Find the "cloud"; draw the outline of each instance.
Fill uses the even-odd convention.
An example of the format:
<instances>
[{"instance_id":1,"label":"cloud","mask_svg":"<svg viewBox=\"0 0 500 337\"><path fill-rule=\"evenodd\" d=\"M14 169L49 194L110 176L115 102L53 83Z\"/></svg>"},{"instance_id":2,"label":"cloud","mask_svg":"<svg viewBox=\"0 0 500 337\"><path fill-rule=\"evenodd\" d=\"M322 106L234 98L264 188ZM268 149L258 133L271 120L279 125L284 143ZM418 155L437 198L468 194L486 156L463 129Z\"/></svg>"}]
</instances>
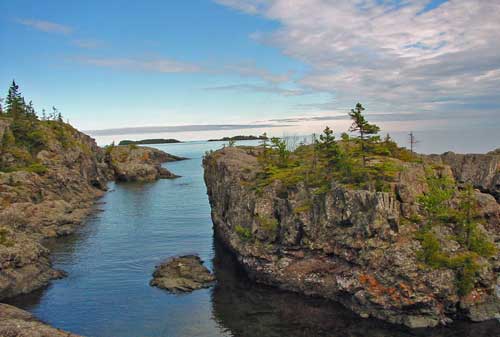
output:
<instances>
[{"instance_id":1,"label":"cloud","mask_svg":"<svg viewBox=\"0 0 500 337\"><path fill-rule=\"evenodd\" d=\"M257 14L260 10L264 8L265 2L265 0L244 1L234 0L215 0L215 2L247 13L253 14Z\"/></svg>"},{"instance_id":2,"label":"cloud","mask_svg":"<svg viewBox=\"0 0 500 337\"><path fill-rule=\"evenodd\" d=\"M260 78L261 80L275 84L288 82L291 78L291 72L283 74L279 74L271 72L266 69L257 67L254 63L249 62L243 63L231 65L227 65L221 69L222 72L226 72L235 73L243 77L253 77Z\"/></svg>"},{"instance_id":3,"label":"cloud","mask_svg":"<svg viewBox=\"0 0 500 337\"><path fill-rule=\"evenodd\" d=\"M367 105L370 110L387 111L420 111L437 110L445 112L448 117L454 116L456 106L488 104L489 109L500 110L500 97L497 92L500 85L500 40L497 35L500 30L500 2L459 0L447 1L434 8L430 6L431 0L394 1L366 0L362 1L340 0L336 1L322 0L217 0L218 3L246 13L262 16L280 23L279 28L270 32L257 32L251 36L262 43L278 48L286 55L307 64L310 70L298 80L299 84L311 90L329 92L335 97L334 103L341 106L349 106L359 100Z\"/></svg>"},{"instance_id":4,"label":"cloud","mask_svg":"<svg viewBox=\"0 0 500 337\"><path fill-rule=\"evenodd\" d=\"M95 49L103 47L105 44L101 41L93 39L75 39L71 41L72 44L80 48L87 49Z\"/></svg>"},{"instance_id":5,"label":"cloud","mask_svg":"<svg viewBox=\"0 0 500 337\"><path fill-rule=\"evenodd\" d=\"M144 59L122 58L101 58L79 57L75 59L75 60L81 63L105 68L124 69L166 73L193 73L202 71L201 67L197 65L164 58L156 59Z\"/></svg>"},{"instance_id":6,"label":"cloud","mask_svg":"<svg viewBox=\"0 0 500 337\"><path fill-rule=\"evenodd\" d=\"M169 133L182 132L214 131L248 129L267 128L288 126L289 125L266 123L256 123L252 124L224 124L202 125L192 125L170 126L159 126L151 127L153 126L119 128L110 129L92 130L84 131L93 136L129 135L134 134L143 134L160 133L169 132Z\"/></svg>"},{"instance_id":7,"label":"cloud","mask_svg":"<svg viewBox=\"0 0 500 337\"><path fill-rule=\"evenodd\" d=\"M35 29L44 32L49 33L53 33L66 35L70 35L73 30L71 27L64 25L48 21L39 20L25 19L20 19L16 21L19 22L18 23Z\"/></svg>"},{"instance_id":8,"label":"cloud","mask_svg":"<svg viewBox=\"0 0 500 337\"><path fill-rule=\"evenodd\" d=\"M256 78L273 86L290 81L291 73L281 74L273 73L252 63L248 63L230 64L222 66L214 66L183 62L167 58L145 59L122 57L111 58L103 57L82 57L73 58L74 61L84 64L107 68L134 70L138 70L163 73L204 73L216 75L236 74L241 77L248 78ZM263 92L265 91L279 93L290 96L303 94L307 91L299 90L272 88L267 88L263 85L259 86L246 85L246 88L241 87L239 89L248 91ZM83 40L79 43L79 47L86 48L96 47L98 41L88 40ZM228 86L227 90L231 89ZM225 89L221 87L220 90Z\"/></svg>"},{"instance_id":9,"label":"cloud","mask_svg":"<svg viewBox=\"0 0 500 337\"><path fill-rule=\"evenodd\" d=\"M233 84L235 85L230 85L211 87L204 88L205 90L212 91L240 91L254 93L259 93L274 94L284 96L300 96L309 94L311 93L300 89L288 89L275 86L262 85L248 84Z\"/></svg>"}]
</instances>

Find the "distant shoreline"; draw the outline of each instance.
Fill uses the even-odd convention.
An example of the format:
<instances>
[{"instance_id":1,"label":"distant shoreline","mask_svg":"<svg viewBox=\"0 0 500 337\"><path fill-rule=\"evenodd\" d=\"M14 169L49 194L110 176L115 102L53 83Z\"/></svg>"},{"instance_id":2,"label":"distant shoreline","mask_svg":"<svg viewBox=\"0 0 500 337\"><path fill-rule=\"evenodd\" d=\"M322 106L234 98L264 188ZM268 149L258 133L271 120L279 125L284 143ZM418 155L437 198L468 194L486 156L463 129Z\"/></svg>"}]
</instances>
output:
<instances>
[{"instance_id":1,"label":"distant shoreline","mask_svg":"<svg viewBox=\"0 0 500 337\"><path fill-rule=\"evenodd\" d=\"M234 141L253 140L261 140L268 139L268 137L262 136L257 136L249 135L247 136L243 135L239 135L237 136L229 137L225 137L218 139L209 139L208 142L223 141Z\"/></svg>"},{"instance_id":2,"label":"distant shoreline","mask_svg":"<svg viewBox=\"0 0 500 337\"><path fill-rule=\"evenodd\" d=\"M147 145L156 144L163 144L176 143L180 143L182 142L176 139L145 139L143 140L134 141L132 140L124 140L120 141L118 145L140 145L149 144Z\"/></svg>"}]
</instances>

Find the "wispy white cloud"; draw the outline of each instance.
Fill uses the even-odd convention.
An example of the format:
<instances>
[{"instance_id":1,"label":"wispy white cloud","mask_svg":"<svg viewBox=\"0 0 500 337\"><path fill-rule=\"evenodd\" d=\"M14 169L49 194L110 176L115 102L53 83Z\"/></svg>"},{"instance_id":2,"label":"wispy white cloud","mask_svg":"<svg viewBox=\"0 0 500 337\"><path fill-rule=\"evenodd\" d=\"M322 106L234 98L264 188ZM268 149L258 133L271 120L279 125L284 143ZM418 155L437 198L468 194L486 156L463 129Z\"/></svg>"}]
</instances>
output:
<instances>
[{"instance_id":1,"label":"wispy white cloud","mask_svg":"<svg viewBox=\"0 0 500 337\"><path fill-rule=\"evenodd\" d=\"M204 88L205 90L212 91L240 91L254 93L274 94L284 96L300 96L309 94L312 92L299 89L291 89L270 85L243 84L233 84L235 85L230 85L210 87Z\"/></svg>"},{"instance_id":2,"label":"wispy white cloud","mask_svg":"<svg viewBox=\"0 0 500 337\"><path fill-rule=\"evenodd\" d=\"M322 0L215 0L220 4L248 13L263 16L280 23L280 28L271 32L257 32L251 36L262 43L279 48L283 53L308 65L311 70L297 81L302 85L313 90L330 92L335 96L337 105L347 106L359 100L378 110L393 111L437 110L448 111L450 117L457 105L480 105L488 102L489 108L500 110L500 97L497 92L500 85L500 40L497 35L500 30L500 1L486 1L450 0L431 10L426 9L431 0L393 1L365 0L361 1L341 0L336 1Z\"/></svg>"},{"instance_id":3,"label":"wispy white cloud","mask_svg":"<svg viewBox=\"0 0 500 337\"><path fill-rule=\"evenodd\" d=\"M235 73L243 77L254 77L259 78L266 82L269 82L274 84L283 83L290 81L292 74L291 72L283 73L275 73L263 68L258 67L258 66L251 62L245 62L247 63L242 63L230 65L226 65L222 70L224 72Z\"/></svg>"},{"instance_id":4,"label":"wispy white cloud","mask_svg":"<svg viewBox=\"0 0 500 337\"><path fill-rule=\"evenodd\" d=\"M106 44L105 43L99 40L93 39L75 39L71 41L72 44L80 48L85 49L97 49L102 47Z\"/></svg>"},{"instance_id":5,"label":"wispy white cloud","mask_svg":"<svg viewBox=\"0 0 500 337\"><path fill-rule=\"evenodd\" d=\"M27 19L19 19L15 21L19 22L18 23L46 33L53 33L66 35L70 35L73 31L71 27L57 23L48 21L41 20Z\"/></svg>"},{"instance_id":6,"label":"wispy white cloud","mask_svg":"<svg viewBox=\"0 0 500 337\"><path fill-rule=\"evenodd\" d=\"M164 58L154 59L144 59L122 58L103 58L77 57L75 60L81 63L100 67L109 68L134 70L138 70L155 72L166 73L193 73L201 71L201 67L197 65Z\"/></svg>"},{"instance_id":7,"label":"wispy white cloud","mask_svg":"<svg viewBox=\"0 0 500 337\"><path fill-rule=\"evenodd\" d=\"M279 92L291 96L305 93L305 90L281 89L276 86L291 81L291 73L276 73L257 66L253 63L246 62L246 63L231 64L220 66L213 66L205 64L190 63L175 60L168 58L143 58L115 57L117 58L101 57L90 57L80 56L73 59L79 63L101 67L130 70L139 70L162 73L204 73L218 75L236 75L245 78L254 78L270 85L245 85L246 88L241 87L239 89L250 91L250 90L262 92L267 91ZM91 42L87 43L82 43L81 48L85 47L89 48L95 45Z\"/></svg>"}]
</instances>

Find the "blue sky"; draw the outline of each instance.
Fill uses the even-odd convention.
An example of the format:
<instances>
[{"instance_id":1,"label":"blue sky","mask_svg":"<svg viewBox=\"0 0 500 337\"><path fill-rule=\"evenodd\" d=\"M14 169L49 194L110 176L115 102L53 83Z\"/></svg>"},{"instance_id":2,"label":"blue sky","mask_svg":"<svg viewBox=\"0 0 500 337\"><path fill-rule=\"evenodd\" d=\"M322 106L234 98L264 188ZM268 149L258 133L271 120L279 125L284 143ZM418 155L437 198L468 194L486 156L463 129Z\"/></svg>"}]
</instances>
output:
<instances>
[{"instance_id":1,"label":"blue sky","mask_svg":"<svg viewBox=\"0 0 500 337\"><path fill-rule=\"evenodd\" d=\"M0 77L4 93L14 77L28 99L32 99L38 110L56 105L75 127L85 130L140 128L132 134L143 136L141 126L165 126L209 124L220 134L239 133L236 127L229 131L220 124L235 124L245 127L263 124L252 132L299 133L319 132L327 123L340 131L347 125L339 117L360 100L367 108L367 114L380 115L383 129L391 132L422 131L439 128L500 130L500 60L498 39L500 3L462 0L228 0L68 1L0 0L0 40L2 47ZM203 140L208 134L178 128L179 137ZM159 135L172 136L172 127Z\"/></svg>"},{"instance_id":2,"label":"blue sky","mask_svg":"<svg viewBox=\"0 0 500 337\"><path fill-rule=\"evenodd\" d=\"M322 99L322 94L312 94L300 99L265 93L254 95L242 91L236 95L220 90L207 90L207 88L234 85L262 85L266 83L258 74L262 71L275 75L286 75L291 72L300 73L305 66L281 54L279 50L263 45L248 37L255 31L270 31L278 25L269 20L243 14L209 1L170 1L156 0L144 2L102 1L20 1L12 2L2 1L0 24L2 45L10 46L7 58L3 58L0 70L1 78L5 91L11 79L15 78L28 97L41 109L55 105L76 125L85 129L96 129L121 126L217 122L260 119L263 110L273 116L284 116L293 104L305 101L314 102ZM149 71L131 66L101 67L85 63L89 60L132 60L143 61L173 60L206 68L207 72L173 72ZM23 20L44 21L68 27L66 32L53 28L43 29Z\"/></svg>"}]
</instances>

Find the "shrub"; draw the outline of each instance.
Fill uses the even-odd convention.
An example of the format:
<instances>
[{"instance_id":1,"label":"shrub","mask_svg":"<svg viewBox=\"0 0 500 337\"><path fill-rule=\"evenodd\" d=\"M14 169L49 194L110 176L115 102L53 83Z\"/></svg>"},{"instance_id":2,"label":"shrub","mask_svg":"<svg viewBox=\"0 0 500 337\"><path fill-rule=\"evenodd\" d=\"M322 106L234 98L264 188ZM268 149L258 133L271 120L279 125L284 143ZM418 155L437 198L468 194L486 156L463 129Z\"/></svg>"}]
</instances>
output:
<instances>
[{"instance_id":1,"label":"shrub","mask_svg":"<svg viewBox=\"0 0 500 337\"><path fill-rule=\"evenodd\" d=\"M252 234L250 229L242 226L240 225L236 225L235 230L238 235L240 238L241 239L245 241L249 240L252 238Z\"/></svg>"},{"instance_id":2,"label":"shrub","mask_svg":"<svg viewBox=\"0 0 500 337\"><path fill-rule=\"evenodd\" d=\"M0 245L2 245L7 247L11 247L15 244L14 243L9 237L9 231L5 228L0 228Z\"/></svg>"},{"instance_id":3,"label":"shrub","mask_svg":"<svg viewBox=\"0 0 500 337\"><path fill-rule=\"evenodd\" d=\"M270 234L275 234L278 228L279 224L278 220L272 217L258 216L257 219L260 225L260 228Z\"/></svg>"},{"instance_id":4,"label":"shrub","mask_svg":"<svg viewBox=\"0 0 500 337\"><path fill-rule=\"evenodd\" d=\"M35 173L41 175L42 175L48 171L48 168L42 164L40 163L34 163L27 167L26 171Z\"/></svg>"}]
</instances>

